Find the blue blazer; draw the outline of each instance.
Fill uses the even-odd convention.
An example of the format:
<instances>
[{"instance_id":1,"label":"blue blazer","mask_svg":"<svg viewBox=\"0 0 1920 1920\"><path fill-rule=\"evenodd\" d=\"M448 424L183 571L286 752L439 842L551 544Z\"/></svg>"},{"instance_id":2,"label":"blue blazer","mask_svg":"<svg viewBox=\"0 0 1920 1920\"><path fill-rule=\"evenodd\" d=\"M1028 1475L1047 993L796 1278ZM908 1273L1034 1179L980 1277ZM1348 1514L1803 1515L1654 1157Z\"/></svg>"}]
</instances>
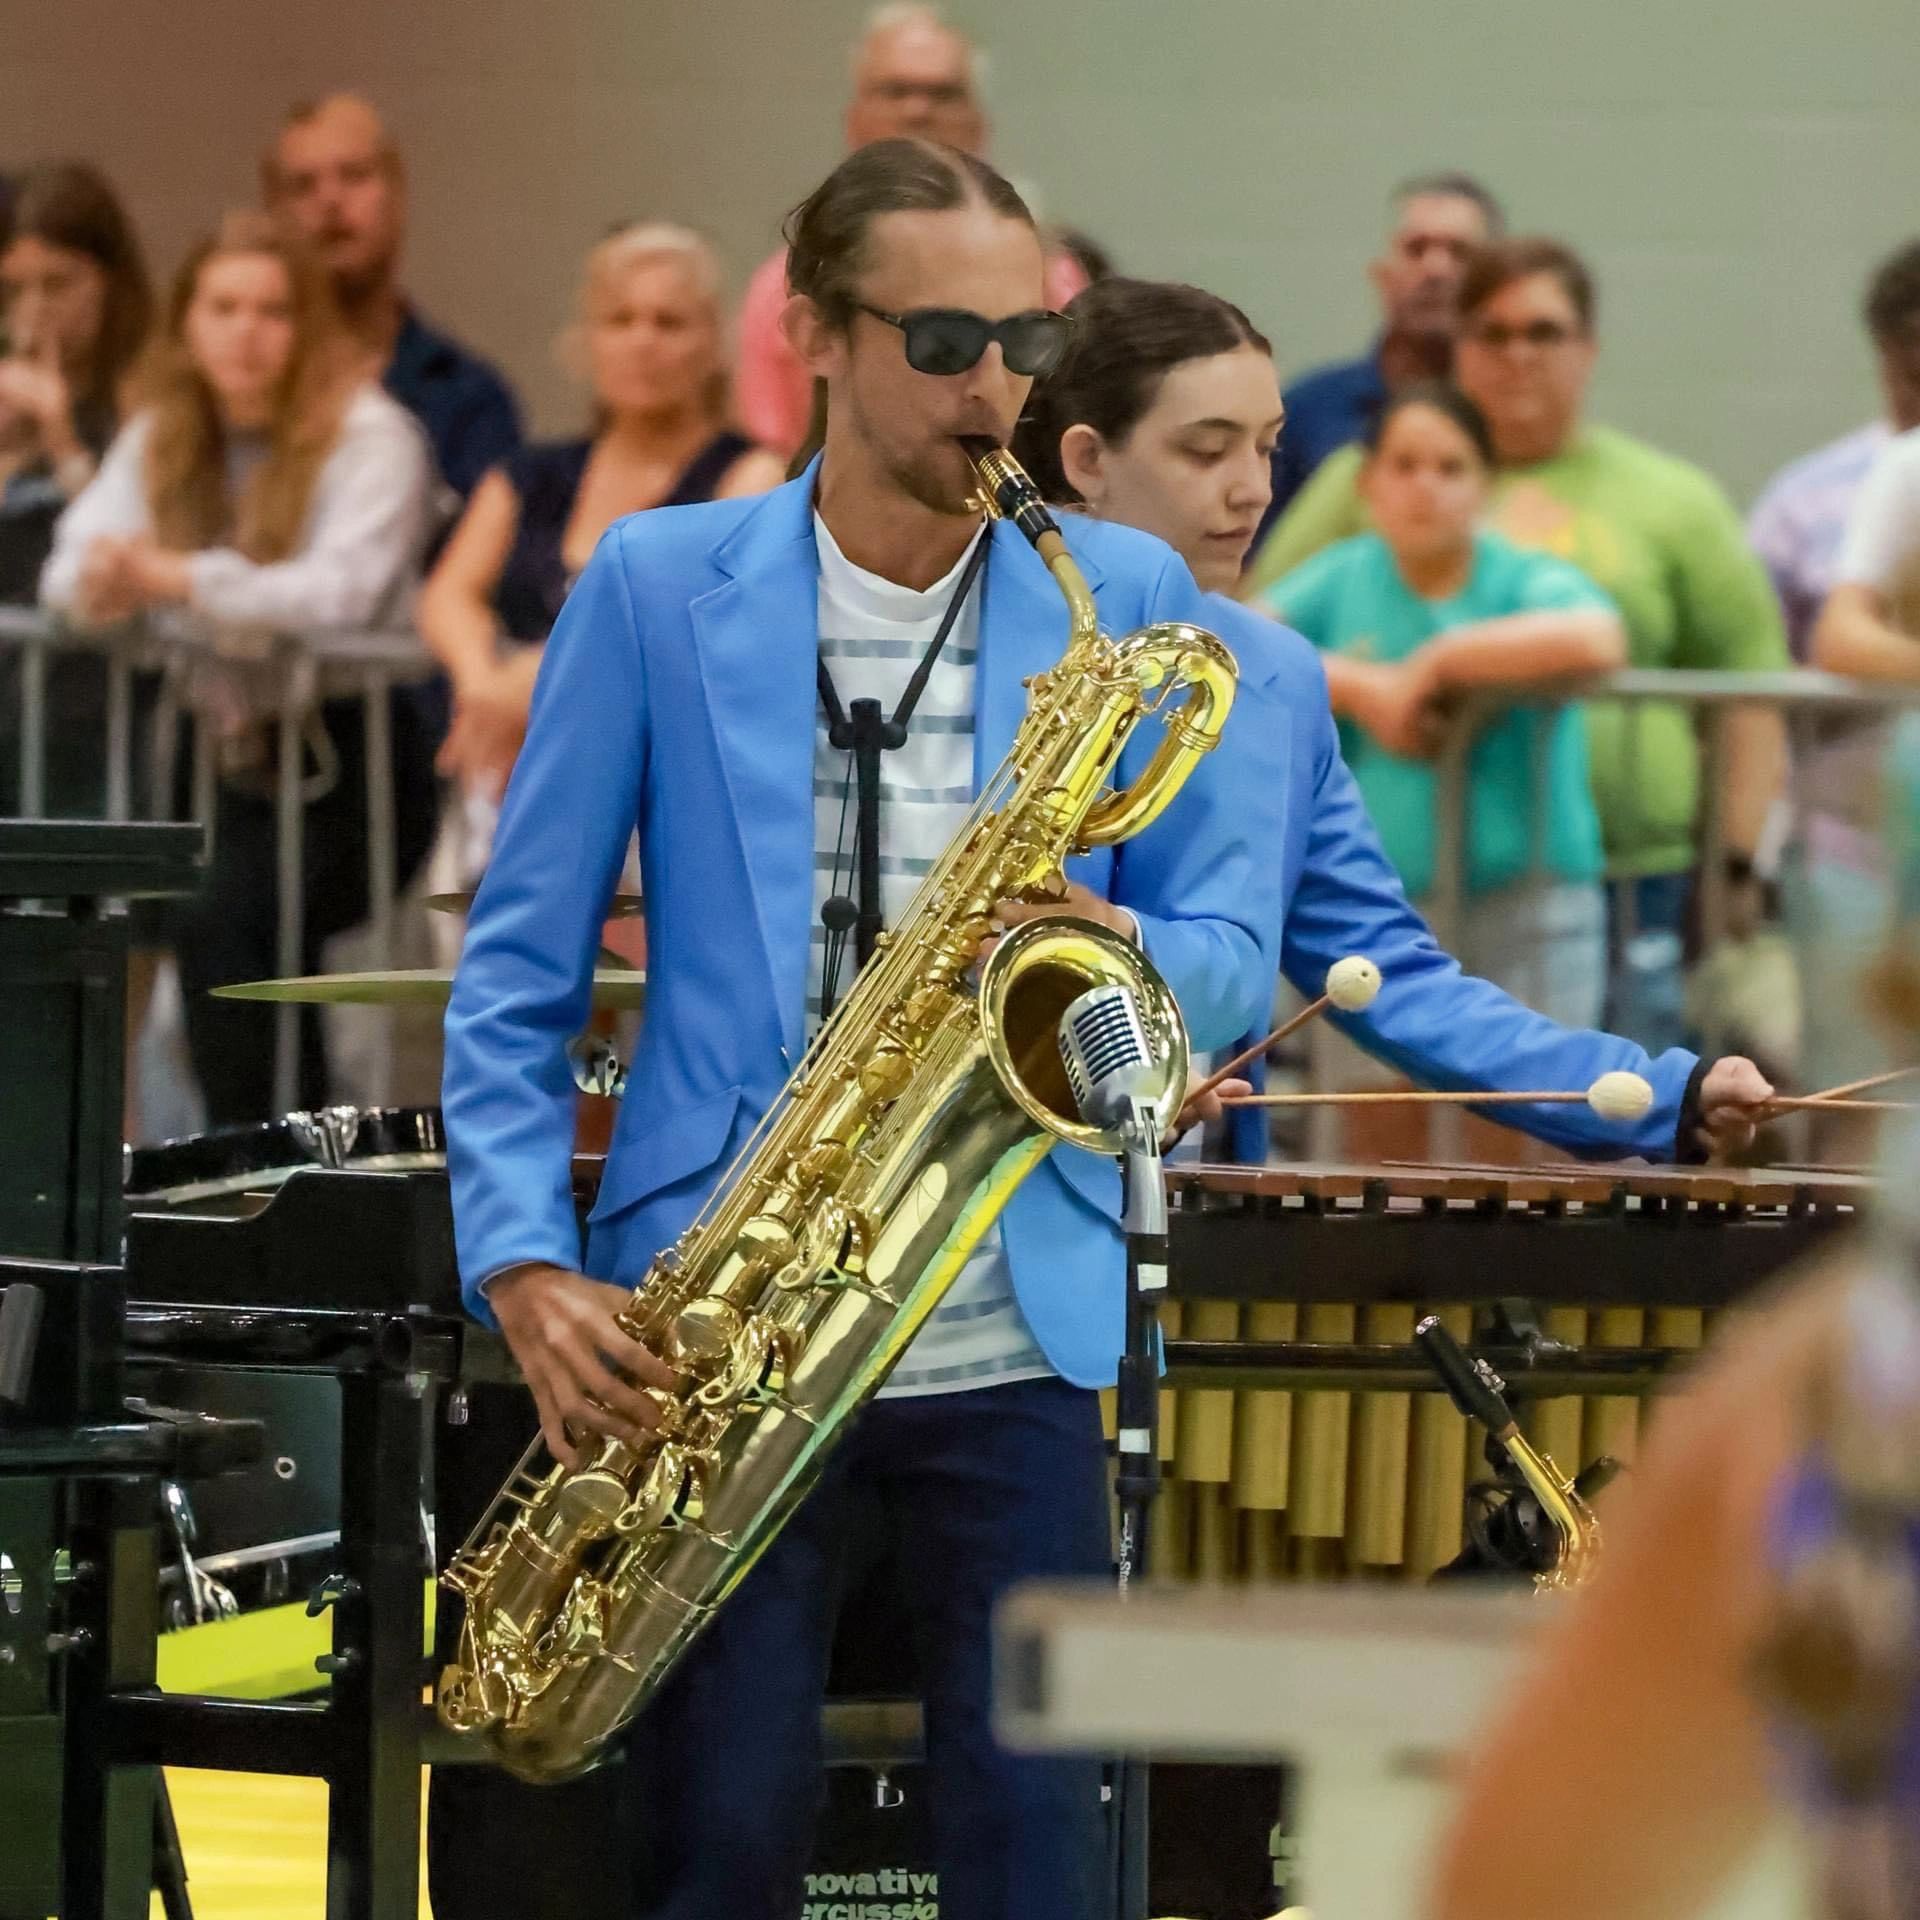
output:
<instances>
[{"instance_id":1,"label":"blue blazer","mask_svg":"<svg viewBox=\"0 0 1920 1920\"><path fill-rule=\"evenodd\" d=\"M516 1262L581 1263L570 1179L574 1094L565 1044L586 1026L600 924L636 827L648 921L648 1007L588 1231L585 1270L631 1284L696 1213L802 1055L812 900L817 573L810 473L763 497L638 514L613 525L577 584L545 650L526 743L510 783L447 1013L444 1100L460 1268L469 1308L487 1320L483 1281ZM1148 832L1072 863L1069 876L1133 910L1147 951L1179 999L1197 1048L1224 1046L1266 1010L1284 943L1288 974L1312 991L1339 954L1371 952L1390 981L1361 1036L1426 1077L1469 1086L1582 1085L1609 1066L1649 1067L1637 1047L1552 1026L1444 959L1399 891L1340 763L1318 658L1299 636L1198 591L1182 562L1150 535L1074 518L1067 535L1111 631L1182 618L1220 631L1242 656L1243 687L1222 743ZM1110 1382L1123 1331L1118 1169L1098 1157L1059 1147L1017 1192L1002 1219L1014 1287L1035 1337L1059 1372L1083 1386ZM1026 707L1022 679L1056 661L1066 637L1064 603L1025 539L1004 523L993 530L976 681L976 783L1002 760ZM1574 1149L1632 1151L1669 1139L1692 1057L1671 1054L1654 1071L1658 1101L1640 1139L1602 1143L1577 1109L1542 1109L1542 1128ZM1158 733L1143 727L1122 760L1123 778L1144 764Z\"/></svg>"}]
</instances>

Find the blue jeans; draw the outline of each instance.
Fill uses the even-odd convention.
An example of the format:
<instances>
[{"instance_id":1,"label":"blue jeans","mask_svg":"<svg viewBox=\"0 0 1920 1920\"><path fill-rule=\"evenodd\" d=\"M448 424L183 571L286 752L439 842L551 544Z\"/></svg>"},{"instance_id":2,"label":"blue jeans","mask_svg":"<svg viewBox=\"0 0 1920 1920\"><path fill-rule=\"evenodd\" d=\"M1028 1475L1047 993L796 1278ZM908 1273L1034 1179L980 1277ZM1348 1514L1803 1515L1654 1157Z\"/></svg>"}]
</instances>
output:
<instances>
[{"instance_id":1,"label":"blue jeans","mask_svg":"<svg viewBox=\"0 0 1920 1920\"><path fill-rule=\"evenodd\" d=\"M643 1920L790 1920L801 1911L812 1833L824 1790L819 1716L849 1539L877 1525L901 1572L923 1677L932 1817L942 1920L1095 1920L1107 1911L1105 1829L1098 1760L1025 1758L1000 1750L990 1729L990 1619L995 1602L1013 1583L1035 1577L1104 1576L1112 1565L1105 1451L1096 1395L1052 1377L971 1391L871 1403L841 1444L818 1484L633 1730L630 1753L640 1837Z\"/></svg>"},{"instance_id":2,"label":"blue jeans","mask_svg":"<svg viewBox=\"0 0 1920 1920\"><path fill-rule=\"evenodd\" d=\"M1607 884L1609 977L1606 1025L1610 1031L1636 1041L1652 1055L1687 1042L1685 940L1694 879L1692 872L1641 876L1629 883ZM1621 906L1625 885L1631 885L1633 906L1631 938Z\"/></svg>"}]
</instances>

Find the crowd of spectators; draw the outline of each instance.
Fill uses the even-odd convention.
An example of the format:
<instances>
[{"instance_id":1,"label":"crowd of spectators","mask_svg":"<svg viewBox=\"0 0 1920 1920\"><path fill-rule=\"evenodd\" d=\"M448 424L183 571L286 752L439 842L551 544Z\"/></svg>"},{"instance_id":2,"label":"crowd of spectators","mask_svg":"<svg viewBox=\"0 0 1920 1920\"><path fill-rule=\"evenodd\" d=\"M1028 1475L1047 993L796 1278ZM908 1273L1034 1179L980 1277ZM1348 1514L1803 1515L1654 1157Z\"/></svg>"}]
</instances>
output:
<instances>
[{"instance_id":1,"label":"crowd of spectators","mask_svg":"<svg viewBox=\"0 0 1920 1920\"><path fill-rule=\"evenodd\" d=\"M294 634L315 659L354 636L413 634L419 661L391 697L395 886L413 890L439 836L471 873L523 732L543 641L596 540L622 514L769 489L804 457L817 422L808 383L784 332L786 249L755 266L731 307L729 264L692 228L652 217L589 240L563 353L583 388L582 432L528 443L511 385L405 292L406 163L373 105L343 93L287 111L261 157L258 204L217 217L156 302L140 240L112 183L82 161L24 166L0 198L0 602L44 605L76 631L129 622L169 638L166 702L143 679L135 715L153 731L184 704L216 752L215 851L199 898L144 923L143 946L178 966L194 1075L210 1119L259 1120L271 1111L273 1046L265 1013L207 999L206 987L277 971L275 776L287 708L261 694L268 636ZM1571 697L1617 666L1762 672L1812 664L1863 681L1920 681L1920 241L1873 271L1864 314L1885 387L1884 415L1785 467L1742 523L1724 486L1683 456L1590 417L1587 391L1603 342L1599 279L1571 238L1513 234L1495 193L1461 171L1432 171L1394 189L1372 277L1381 331L1356 359L1298 374L1230 506L1238 531L1223 586L1321 648L1346 752L1389 851L1416 900L1435 896L1439 756L1463 702L1488 711L1466 754L1455 939L1468 961L1562 1019L1607 1022L1655 1045L1681 1037L1681 969L1696 950L1706 819L1715 820L1716 886L1768 901L1789 757L1779 713L1763 704L1731 709L1711 753L1688 705ZM304 966L369 912L367 713L317 682L299 723ZM984 153L989 137L974 47L932 7L900 4L877 12L852 54L847 145L910 133ZM1866 727L1801 754L1805 863L1783 878L1789 912L1845 942L1879 897L1869 771L1880 738ZM45 688L47 812L101 811L103 660L79 647L55 652ZM1100 245L1058 229L1049 242L1048 300L1081 311L1111 270ZM22 752L17 653L0 649L0 786L17 786ZM334 1091L317 1025L300 1048L299 1099L311 1105ZM1089 453L1081 488L1128 484Z\"/></svg>"}]
</instances>

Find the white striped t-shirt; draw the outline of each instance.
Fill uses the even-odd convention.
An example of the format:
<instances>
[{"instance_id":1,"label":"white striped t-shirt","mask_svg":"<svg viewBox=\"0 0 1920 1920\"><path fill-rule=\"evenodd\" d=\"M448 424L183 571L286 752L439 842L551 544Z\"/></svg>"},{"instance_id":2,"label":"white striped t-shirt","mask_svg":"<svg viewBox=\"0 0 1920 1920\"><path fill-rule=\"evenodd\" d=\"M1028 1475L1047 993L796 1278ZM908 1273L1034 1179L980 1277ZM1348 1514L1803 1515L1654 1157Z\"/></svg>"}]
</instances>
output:
<instances>
[{"instance_id":1,"label":"white striped t-shirt","mask_svg":"<svg viewBox=\"0 0 1920 1920\"><path fill-rule=\"evenodd\" d=\"M956 836L973 802L974 690L984 573L974 584L913 712L905 745L882 756L880 829L882 905L887 925L896 925L927 871ZM818 613L820 648L845 711L856 698L877 698L890 718L935 633L970 555L971 546L947 576L923 592L903 587L849 563L816 513L814 523L820 570ZM997 1224L978 1247L880 1391L898 1397L956 1391L1052 1374L1014 1297L1010 1270ZM814 760L815 832L814 914L807 1008L810 1029L819 1022L826 936L818 910L835 891L856 898L855 811L850 754L832 749L819 716ZM839 965L836 1001L846 998L856 966L851 933Z\"/></svg>"}]
</instances>

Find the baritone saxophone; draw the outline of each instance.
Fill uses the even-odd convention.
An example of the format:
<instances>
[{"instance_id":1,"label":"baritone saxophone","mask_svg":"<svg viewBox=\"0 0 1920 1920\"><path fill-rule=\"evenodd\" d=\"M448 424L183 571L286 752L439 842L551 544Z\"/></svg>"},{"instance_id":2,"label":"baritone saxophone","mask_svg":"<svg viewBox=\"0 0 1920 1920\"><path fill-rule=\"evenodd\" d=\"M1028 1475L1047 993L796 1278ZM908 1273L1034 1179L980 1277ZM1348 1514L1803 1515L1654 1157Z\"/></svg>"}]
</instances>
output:
<instances>
[{"instance_id":1,"label":"baritone saxophone","mask_svg":"<svg viewBox=\"0 0 1920 1920\"><path fill-rule=\"evenodd\" d=\"M1006 760L692 1225L654 1260L619 1317L626 1331L681 1370L680 1385L653 1392L660 1423L641 1440L596 1439L569 1468L536 1442L443 1578L466 1603L459 1650L437 1689L440 1717L524 1779L556 1779L582 1770L641 1707L800 1502L849 1419L877 1388L1022 1180L1057 1143L1111 1155L1121 1140L1079 1117L1057 1043L1062 1012L1089 987L1120 984L1133 992L1160 1065L1153 1105L1164 1126L1185 1094L1188 1046L1177 1005L1143 952L1113 931L1066 916L1030 922L1002 938L976 976L974 962L996 900L1059 893L1065 859L1147 828L1217 740L1236 688L1234 658L1215 635L1185 623L1158 623L1116 640L1102 633L1089 589L1029 478L1007 452L982 440L971 447L987 516L1012 519L1043 557L1068 606L1071 633L1060 662L1030 682L1029 709ZM1115 789L1117 762L1135 726L1152 714L1164 731L1139 779Z\"/></svg>"}]
</instances>

